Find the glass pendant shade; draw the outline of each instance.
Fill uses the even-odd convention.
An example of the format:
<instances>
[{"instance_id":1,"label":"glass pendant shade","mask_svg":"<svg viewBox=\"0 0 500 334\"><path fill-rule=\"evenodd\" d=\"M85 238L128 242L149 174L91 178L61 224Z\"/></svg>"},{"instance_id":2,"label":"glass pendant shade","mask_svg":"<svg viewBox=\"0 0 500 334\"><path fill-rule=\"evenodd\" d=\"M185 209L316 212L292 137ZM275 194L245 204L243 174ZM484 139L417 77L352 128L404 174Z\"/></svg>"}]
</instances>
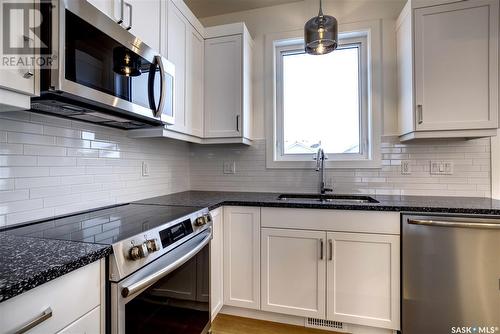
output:
<instances>
[{"instance_id":1,"label":"glass pendant shade","mask_svg":"<svg viewBox=\"0 0 500 334\"><path fill-rule=\"evenodd\" d=\"M141 62L138 56L124 47L116 47L113 51L113 71L120 75L131 77L139 76L141 73L139 68Z\"/></svg>"},{"instance_id":2,"label":"glass pendant shade","mask_svg":"<svg viewBox=\"0 0 500 334\"><path fill-rule=\"evenodd\" d=\"M305 52L312 55L321 55L329 53L335 50L338 45L338 23L335 17L323 15L322 8L322 2L320 1L320 8L318 16L310 19L305 25L304 30Z\"/></svg>"}]
</instances>

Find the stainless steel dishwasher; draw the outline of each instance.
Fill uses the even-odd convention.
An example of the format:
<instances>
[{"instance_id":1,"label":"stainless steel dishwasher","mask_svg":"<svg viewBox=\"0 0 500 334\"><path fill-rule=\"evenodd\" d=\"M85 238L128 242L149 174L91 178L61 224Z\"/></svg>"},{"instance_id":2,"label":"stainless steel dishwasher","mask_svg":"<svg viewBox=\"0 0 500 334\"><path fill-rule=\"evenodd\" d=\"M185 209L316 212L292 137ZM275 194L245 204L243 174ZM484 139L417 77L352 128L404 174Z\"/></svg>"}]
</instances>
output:
<instances>
[{"instance_id":1,"label":"stainless steel dishwasher","mask_svg":"<svg viewBox=\"0 0 500 334\"><path fill-rule=\"evenodd\" d=\"M500 333L500 219L488 217L434 215L430 216L410 215L403 215L402 220L402 279L402 324L403 334L494 333Z\"/></svg>"}]
</instances>

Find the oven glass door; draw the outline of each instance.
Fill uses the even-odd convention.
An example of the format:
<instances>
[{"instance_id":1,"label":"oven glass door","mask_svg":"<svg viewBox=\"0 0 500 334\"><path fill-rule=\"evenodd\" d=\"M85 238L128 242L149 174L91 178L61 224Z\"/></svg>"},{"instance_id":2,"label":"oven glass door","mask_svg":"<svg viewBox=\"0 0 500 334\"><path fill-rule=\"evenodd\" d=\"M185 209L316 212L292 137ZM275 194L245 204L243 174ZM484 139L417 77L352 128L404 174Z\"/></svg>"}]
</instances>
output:
<instances>
[{"instance_id":1,"label":"oven glass door","mask_svg":"<svg viewBox=\"0 0 500 334\"><path fill-rule=\"evenodd\" d=\"M168 275L129 301L125 306L125 334L132 334L138 333L158 334L196 334L207 333L210 325L209 288L209 245L206 245L197 255Z\"/></svg>"},{"instance_id":2,"label":"oven glass door","mask_svg":"<svg viewBox=\"0 0 500 334\"><path fill-rule=\"evenodd\" d=\"M112 96L151 110L152 117L160 104L162 78L160 64L155 61L150 62L121 44L69 10L65 10L65 57L64 61L65 71L65 79ZM165 83L168 87L172 87L174 81L165 75ZM169 106L173 104L168 94L165 97ZM166 88L163 92L169 92Z\"/></svg>"}]
</instances>

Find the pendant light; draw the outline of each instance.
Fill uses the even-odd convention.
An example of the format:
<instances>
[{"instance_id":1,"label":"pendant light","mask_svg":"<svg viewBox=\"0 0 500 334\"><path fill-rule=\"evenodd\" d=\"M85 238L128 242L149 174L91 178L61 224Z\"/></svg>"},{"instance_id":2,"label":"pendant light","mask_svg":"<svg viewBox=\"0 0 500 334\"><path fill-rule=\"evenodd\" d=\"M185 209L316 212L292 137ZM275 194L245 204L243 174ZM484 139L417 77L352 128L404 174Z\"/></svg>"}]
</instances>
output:
<instances>
[{"instance_id":1,"label":"pendant light","mask_svg":"<svg viewBox=\"0 0 500 334\"><path fill-rule=\"evenodd\" d=\"M319 15L310 19L305 25L304 30L305 52L312 55L321 55L329 53L333 51L337 48L338 36L338 24L336 18L332 16L324 15L322 9L322 0L320 1Z\"/></svg>"}]
</instances>

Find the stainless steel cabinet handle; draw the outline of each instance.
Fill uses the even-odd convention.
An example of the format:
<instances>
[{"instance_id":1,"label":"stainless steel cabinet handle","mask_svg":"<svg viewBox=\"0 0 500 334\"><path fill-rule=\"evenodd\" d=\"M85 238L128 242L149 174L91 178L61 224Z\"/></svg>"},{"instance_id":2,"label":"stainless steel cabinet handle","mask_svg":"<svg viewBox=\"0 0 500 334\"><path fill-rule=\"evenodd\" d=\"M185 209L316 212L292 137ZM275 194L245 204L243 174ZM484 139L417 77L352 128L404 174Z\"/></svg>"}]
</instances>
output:
<instances>
[{"instance_id":1,"label":"stainless steel cabinet handle","mask_svg":"<svg viewBox=\"0 0 500 334\"><path fill-rule=\"evenodd\" d=\"M125 5L129 10L129 25L124 29L129 30L132 28L132 20L133 14L132 5L126 2L125 1Z\"/></svg>"},{"instance_id":2,"label":"stainless steel cabinet handle","mask_svg":"<svg viewBox=\"0 0 500 334\"><path fill-rule=\"evenodd\" d=\"M117 22L117 23L121 25L123 23L124 17L124 4L125 4L124 0L121 0L120 3L120 16Z\"/></svg>"},{"instance_id":3,"label":"stainless steel cabinet handle","mask_svg":"<svg viewBox=\"0 0 500 334\"><path fill-rule=\"evenodd\" d=\"M323 239L318 240L320 241L320 260L323 260L324 258L324 243Z\"/></svg>"},{"instance_id":4,"label":"stainless steel cabinet handle","mask_svg":"<svg viewBox=\"0 0 500 334\"><path fill-rule=\"evenodd\" d=\"M35 74L31 71L26 72L24 75L23 73L23 78L29 79L33 77L34 75Z\"/></svg>"},{"instance_id":5,"label":"stainless steel cabinet handle","mask_svg":"<svg viewBox=\"0 0 500 334\"><path fill-rule=\"evenodd\" d=\"M239 115L237 115L236 118L236 131L239 132L240 131L239 128Z\"/></svg>"},{"instance_id":6,"label":"stainless steel cabinet handle","mask_svg":"<svg viewBox=\"0 0 500 334\"><path fill-rule=\"evenodd\" d=\"M17 334L22 334L27 332L42 323L48 319L52 317L52 309L49 307L40 315L26 324L21 328L13 333Z\"/></svg>"},{"instance_id":7,"label":"stainless steel cabinet handle","mask_svg":"<svg viewBox=\"0 0 500 334\"><path fill-rule=\"evenodd\" d=\"M418 122L418 124L422 124L423 122L423 107L420 103L419 105L417 105Z\"/></svg>"},{"instance_id":8,"label":"stainless steel cabinet handle","mask_svg":"<svg viewBox=\"0 0 500 334\"><path fill-rule=\"evenodd\" d=\"M500 222L497 221L496 223L488 222L484 219L479 219L474 221L472 220L468 221L466 220L458 221L436 220L412 219L408 219L408 224L428 226L447 227L469 228L480 229L500 229Z\"/></svg>"},{"instance_id":9,"label":"stainless steel cabinet handle","mask_svg":"<svg viewBox=\"0 0 500 334\"><path fill-rule=\"evenodd\" d=\"M161 270L145 278L131 284L127 286L123 287L121 293L123 297L127 297L132 295L143 289L148 287L155 283L175 270L185 263L196 254L204 247L209 243L212 238L212 228L208 228L207 236L193 249L188 252L178 259L173 263L167 266Z\"/></svg>"},{"instance_id":10,"label":"stainless steel cabinet handle","mask_svg":"<svg viewBox=\"0 0 500 334\"><path fill-rule=\"evenodd\" d=\"M333 242L330 238L329 240L329 261L332 261L333 259Z\"/></svg>"}]
</instances>

